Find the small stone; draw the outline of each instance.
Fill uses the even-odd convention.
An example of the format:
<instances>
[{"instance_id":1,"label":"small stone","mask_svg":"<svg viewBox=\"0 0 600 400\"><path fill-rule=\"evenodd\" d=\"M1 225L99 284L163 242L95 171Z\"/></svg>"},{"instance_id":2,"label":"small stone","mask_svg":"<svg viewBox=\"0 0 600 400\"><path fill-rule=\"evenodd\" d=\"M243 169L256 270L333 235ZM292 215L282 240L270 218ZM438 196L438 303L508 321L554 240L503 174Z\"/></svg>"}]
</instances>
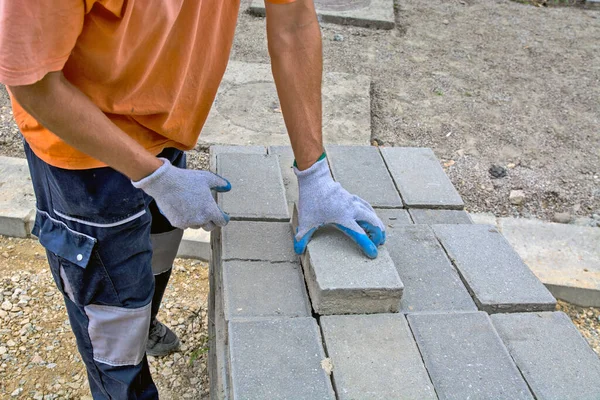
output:
<instances>
[{"instance_id":1,"label":"small stone","mask_svg":"<svg viewBox=\"0 0 600 400\"><path fill-rule=\"evenodd\" d=\"M553 217L553 221L559 223L567 224L571 222L572 218L571 214L566 212L562 213L555 213Z\"/></svg>"},{"instance_id":2,"label":"small stone","mask_svg":"<svg viewBox=\"0 0 600 400\"><path fill-rule=\"evenodd\" d=\"M12 303L7 300L8 301L3 302L1 306L2 309L6 311L8 311L12 310L13 306Z\"/></svg>"},{"instance_id":3,"label":"small stone","mask_svg":"<svg viewBox=\"0 0 600 400\"><path fill-rule=\"evenodd\" d=\"M509 200L511 204L516 205L522 205L525 199L525 194L523 190L512 190L509 195Z\"/></svg>"},{"instance_id":4,"label":"small stone","mask_svg":"<svg viewBox=\"0 0 600 400\"><path fill-rule=\"evenodd\" d=\"M496 165L492 165L489 170L489 173L492 178L497 179L501 178L506 177L507 173L506 169L504 167Z\"/></svg>"},{"instance_id":5,"label":"small stone","mask_svg":"<svg viewBox=\"0 0 600 400\"><path fill-rule=\"evenodd\" d=\"M8 347L12 347L16 346L16 345L15 341L11 340L8 340L6 344L7 344Z\"/></svg>"},{"instance_id":6,"label":"small stone","mask_svg":"<svg viewBox=\"0 0 600 400\"><path fill-rule=\"evenodd\" d=\"M0 310L0 318L4 318L9 314L6 311L2 310Z\"/></svg>"},{"instance_id":7,"label":"small stone","mask_svg":"<svg viewBox=\"0 0 600 400\"><path fill-rule=\"evenodd\" d=\"M16 390L11 393L12 398L13 397L16 397L20 395L22 393L23 389L21 388L17 388Z\"/></svg>"},{"instance_id":8,"label":"small stone","mask_svg":"<svg viewBox=\"0 0 600 400\"><path fill-rule=\"evenodd\" d=\"M11 277L11 281L14 283L18 283L19 282L21 277L17 275Z\"/></svg>"},{"instance_id":9,"label":"small stone","mask_svg":"<svg viewBox=\"0 0 600 400\"><path fill-rule=\"evenodd\" d=\"M448 25L449 24L449 20L445 19L441 22L445 25Z\"/></svg>"},{"instance_id":10,"label":"small stone","mask_svg":"<svg viewBox=\"0 0 600 400\"><path fill-rule=\"evenodd\" d=\"M7 351L6 347L2 346L0 346L0 355L3 355L7 353Z\"/></svg>"},{"instance_id":11,"label":"small stone","mask_svg":"<svg viewBox=\"0 0 600 400\"><path fill-rule=\"evenodd\" d=\"M6 252L3 252L2 255L4 258L8 258L9 256L10 255Z\"/></svg>"},{"instance_id":12,"label":"small stone","mask_svg":"<svg viewBox=\"0 0 600 400\"><path fill-rule=\"evenodd\" d=\"M44 360L37 354L35 354L31 360L31 363L40 364L44 362Z\"/></svg>"},{"instance_id":13,"label":"small stone","mask_svg":"<svg viewBox=\"0 0 600 400\"><path fill-rule=\"evenodd\" d=\"M173 374L173 370L170 368L165 368L164 370L163 368L162 375L167 377L172 375Z\"/></svg>"},{"instance_id":14,"label":"small stone","mask_svg":"<svg viewBox=\"0 0 600 400\"><path fill-rule=\"evenodd\" d=\"M50 363L46 365L46 368L51 369L55 368L58 365L55 363Z\"/></svg>"},{"instance_id":15,"label":"small stone","mask_svg":"<svg viewBox=\"0 0 600 400\"><path fill-rule=\"evenodd\" d=\"M510 164L507 164L507 168L512 169L516 167L516 164L512 163L508 163Z\"/></svg>"},{"instance_id":16,"label":"small stone","mask_svg":"<svg viewBox=\"0 0 600 400\"><path fill-rule=\"evenodd\" d=\"M333 40L339 42L340 42L344 41L344 39L343 35L339 34L335 33L337 34L334 34Z\"/></svg>"}]
</instances>

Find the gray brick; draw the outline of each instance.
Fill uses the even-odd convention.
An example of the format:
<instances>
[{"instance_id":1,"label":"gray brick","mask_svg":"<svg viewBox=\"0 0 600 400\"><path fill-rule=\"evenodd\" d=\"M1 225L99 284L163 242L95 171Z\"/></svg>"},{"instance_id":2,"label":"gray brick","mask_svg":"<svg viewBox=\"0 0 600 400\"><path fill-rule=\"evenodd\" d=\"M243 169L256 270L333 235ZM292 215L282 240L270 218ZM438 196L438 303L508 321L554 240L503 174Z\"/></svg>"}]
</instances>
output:
<instances>
[{"instance_id":1,"label":"gray brick","mask_svg":"<svg viewBox=\"0 0 600 400\"><path fill-rule=\"evenodd\" d=\"M26 159L7 157L0 156L0 234L9 236L20 237L28 237L31 227L29 221L35 214L35 198Z\"/></svg>"},{"instance_id":2,"label":"gray brick","mask_svg":"<svg viewBox=\"0 0 600 400\"><path fill-rule=\"evenodd\" d=\"M472 313L424 314L409 314L408 320L439 399L534 399L497 333L494 329L487 314L480 312Z\"/></svg>"},{"instance_id":3,"label":"gray brick","mask_svg":"<svg viewBox=\"0 0 600 400\"><path fill-rule=\"evenodd\" d=\"M466 311L476 311L477 309L469 293L463 284L457 272L448 259L443 249L440 245L430 227L423 225L400 225L388 230L387 235L387 246L392 259L405 286L401 304L401 311L405 312L461 310Z\"/></svg>"},{"instance_id":4,"label":"gray brick","mask_svg":"<svg viewBox=\"0 0 600 400\"><path fill-rule=\"evenodd\" d=\"M410 209L409 212L415 224L425 224L429 225L438 224L471 224L473 223L468 213L463 210L452 210L430 209Z\"/></svg>"},{"instance_id":5,"label":"gray brick","mask_svg":"<svg viewBox=\"0 0 600 400\"><path fill-rule=\"evenodd\" d=\"M387 208L401 208L403 204L380 154L378 148L370 146L345 146L329 145L326 149L329 162L334 179L342 185L349 192L362 198L368 202L374 207Z\"/></svg>"},{"instance_id":6,"label":"gray brick","mask_svg":"<svg viewBox=\"0 0 600 400\"><path fill-rule=\"evenodd\" d=\"M403 209L386 209L374 208L377 214L387 228L392 228L396 226L409 224L413 223L409 214L407 210Z\"/></svg>"},{"instance_id":7,"label":"gray brick","mask_svg":"<svg viewBox=\"0 0 600 400\"><path fill-rule=\"evenodd\" d=\"M407 208L428 208L463 209L464 203L441 167L438 160L432 150L428 148L406 148L382 147L380 150L397 187Z\"/></svg>"},{"instance_id":8,"label":"gray brick","mask_svg":"<svg viewBox=\"0 0 600 400\"><path fill-rule=\"evenodd\" d=\"M267 154L267 149L263 146L247 146L225 145L212 145L209 150L210 158L210 170L216 173L216 158L217 154L229 154L233 153L242 154Z\"/></svg>"},{"instance_id":9,"label":"gray brick","mask_svg":"<svg viewBox=\"0 0 600 400\"><path fill-rule=\"evenodd\" d=\"M317 323L313 318L280 318L248 321L230 321L229 326L229 341L232 391L234 400L251 399L291 399L304 400L335 399L330 379L322 368L321 363L325 356Z\"/></svg>"},{"instance_id":10,"label":"gray brick","mask_svg":"<svg viewBox=\"0 0 600 400\"><path fill-rule=\"evenodd\" d=\"M303 266L306 280L313 308L320 315L341 314L359 314L397 312L402 294L403 285L386 248L380 246L378 258L372 260L367 258L353 241L335 228L325 227L315 233L308 245L307 250L303 256Z\"/></svg>"},{"instance_id":11,"label":"gray brick","mask_svg":"<svg viewBox=\"0 0 600 400\"><path fill-rule=\"evenodd\" d=\"M281 261L288 261L293 262L298 261L298 257L295 253L293 247L293 235L291 225L287 222L238 221L231 221L227 226L222 229L223 239L222 246L223 256L223 260L239 259L242 260L263 260L276 262Z\"/></svg>"},{"instance_id":12,"label":"gray brick","mask_svg":"<svg viewBox=\"0 0 600 400\"><path fill-rule=\"evenodd\" d=\"M437 399L435 392L404 316L397 314L378 314L376 315L324 316L320 320L327 352L333 363L333 378L339 400L354 399Z\"/></svg>"},{"instance_id":13,"label":"gray brick","mask_svg":"<svg viewBox=\"0 0 600 400\"><path fill-rule=\"evenodd\" d=\"M529 269L500 233L491 225L434 225L433 230L453 262L480 309L489 312L549 311L555 308L556 300L538 279Z\"/></svg>"},{"instance_id":14,"label":"gray brick","mask_svg":"<svg viewBox=\"0 0 600 400\"><path fill-rule=\"evenodd\" d=\"M497 314L492 316L492 322L537 399L541 400L550 399L600 399L600 360L580 334L567 315L561 312L547 312L543 313Z\"/></svg>"},{"instance_id":15,"label":"gray brick","mask_svg":"<svg viewBox=\"0 0 600 400\"><path fill-rule=\"evenodd\" d=\"M274 317L285 316L290 317L311 316L310 307L302 273L299 263L278 262L274 263L263 261L224 261L223 266L223 290L225 319L229 320L236 318Z\"/></svg>"},{"instance_id":16,"label":"gray brick","mask_svg":"<svg viewBox=\"0 0 600 400\"><path fill-rule=\"evenodd\" d=\"M298 201L298 186L296 177L293 170L294 156L291 146L269 146L269 154L277 155L279 158L279 162L287 199L290 210L294 207L292 205Z\"/></svg>"},{"instance_id":17,"label":"gray brick","mask_svg":"<svg viewBox=\"0 0 600 400\"><path fill-rule=\"evenodd\" d=\"M270 155L248 154L230 154L217 154L217 173L229 180L232 185L232 191L225 193L221 193L217 195L218 202L222 209L230 215L232 219L245 220L272 220L289 221L289 216L281 174L277 157Z\"/></svg>"}]
</instances>

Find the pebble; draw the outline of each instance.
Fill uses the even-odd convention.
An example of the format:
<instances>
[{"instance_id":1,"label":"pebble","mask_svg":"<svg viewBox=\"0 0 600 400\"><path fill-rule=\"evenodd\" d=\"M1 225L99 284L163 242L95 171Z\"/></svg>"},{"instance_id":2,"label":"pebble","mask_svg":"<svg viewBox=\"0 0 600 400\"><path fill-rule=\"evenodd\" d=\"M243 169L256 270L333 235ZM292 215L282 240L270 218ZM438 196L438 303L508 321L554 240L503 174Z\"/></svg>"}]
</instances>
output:
<instances>
[{"instance_id":1,"label":"pebble","mask_svg":"<svg viewBox=\"0 0 600 400\"><path fill-rule=\"evenodd\" d=\"M0 306L3 310L8 311L12 310L13 306L11 302L7 301L3 302L1 306Z\"/></svg>"},{"instance_id":2,"label":"pebble","mask_svg":"<svg viewBox=\"0 0 600 400\"><path fill-rule=\"evenodd\" d=\"M571 222L572 218L571 214L566 212L562 213L555 213L553 217L553 221L558 223L567 224Z\"/></svg>"},{"instance_id":3,"label":"pebble","mask_svg":"<svg viewBox=\"0 0 600 400\"><path fill-rule=\"evenodd\" d=\"M492 165L489 170L489 173L492 178L497 179L502 178L507 176L507 171L504 167L496 165Z\"/></svg>"},{"instance_id":4,"label":"pebble","mask_svg":"<svg viewBox=\"0 0 600 400\"><path fill-rule=\"evenodd\" d=\"M445 19L441 22L445 25L448 25L449 24L449 20Z\"/></svg>"},{"instance_id":5,"label":"pebble","mask_svg":"<svg viewBox=\"0 0 600 400\"><path fill-rule=\"evenodd\" d=\"M344 36L340 34L336 34L338 33L334 34L333 39L335 41L341 42L344 41Z\"/></svg>"},{"instance_id":6,"label":"pebble","mask_svg":"<svg viewBox=\"0 0 600 400\"><path fill-rule=\"evenodd\" d=\"M20 395L22 393L23 389L21 388L17 388L16 390L11 393L12 398L13 397L16 397Z\"/></svg>"},{"instance_id":7,"label":"pebble","mask_svg":"<svg viewBox=\"0 0 600 400\"><path fill-rule=\"evenodd\" d=\"M0 346L0 355L3 355L7 353L7 348L3 346Z\"/></svg>"},{"instance_id":8,"label":"pebble","mask_svg":"<svg viewBox=\"0 0 600 400\"><path fill-rule=\"evenodd\" d=\"M10 255L6 252L3 252L2 255L3 257L8 258L9 256Z\"/></svg>"},{"instance_id":9,"label":"pebble","mask_svg":"<svg viewBox=\"0 0 600 400\"><path fill-rule=\"evenodd\" d=\"M512 190L509 195L509 200L511 204L516 205L522 205L525 199L525 194L523 190Z\"/></svg>"}]
</instances>

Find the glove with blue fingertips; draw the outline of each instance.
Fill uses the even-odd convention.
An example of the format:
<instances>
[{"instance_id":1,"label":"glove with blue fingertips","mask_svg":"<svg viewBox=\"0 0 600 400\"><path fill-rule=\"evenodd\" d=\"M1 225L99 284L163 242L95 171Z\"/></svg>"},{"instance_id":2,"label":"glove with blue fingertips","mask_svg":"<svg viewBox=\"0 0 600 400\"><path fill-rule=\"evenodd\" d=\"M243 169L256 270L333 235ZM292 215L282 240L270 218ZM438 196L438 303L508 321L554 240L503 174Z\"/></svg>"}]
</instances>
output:
<instances>
[{"instance_id":1,"label":"glove with blue fingertips","mask_svg":"<svg viewBox=\"0 0 600 400\"><path fill-rule=\"evenodd\" d=\"M339 183L334 181L330 173L325 153L319 159L319 160L308 169L301 171L294 164L294 171L298 180L299 190L298 213L298 225L294 239L294 249L297 254L303 254L313 234L324 225L332 225L347 235L355 242L367 257L376 259L378 252L377 247L385 243L386 235L384 226L369 203L358 197L347 192Z\"/></svg>"}]
</instances>

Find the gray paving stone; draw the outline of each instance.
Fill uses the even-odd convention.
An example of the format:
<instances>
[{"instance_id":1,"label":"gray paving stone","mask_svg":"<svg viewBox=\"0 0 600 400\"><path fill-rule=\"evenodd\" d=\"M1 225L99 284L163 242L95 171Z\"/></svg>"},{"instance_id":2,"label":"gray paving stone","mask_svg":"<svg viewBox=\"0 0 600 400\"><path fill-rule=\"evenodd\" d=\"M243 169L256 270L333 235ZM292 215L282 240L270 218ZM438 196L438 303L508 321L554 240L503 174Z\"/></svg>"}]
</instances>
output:
<instances>
[{"instance_id":1,"label":"gray paving stone","mask_svg":"<svg viewBox=\"0 0 600 400\"><path fill-rule=\"evenodd\" d=\"M199 143L206 144L250 145L286 145L290 144L280 107L270 65L230 61L222 81L214 104L199 138ZM325 143L369 145L371 133L370 102L370 80L369 76L332 72L324 72L323 77L322 92L323 114L323 135Z\"/></svg>"},{"instance_id":2,"label":"gray paving stone","mask_svg":"<svg viewBox=\"0 0 600 400\"><path fill-rule=\"evenodd\" d=\"M0 156L0 235L19 237L25 237L29 236L31 227L29 222L35 213L35 198L28 168L26 160L24 159Z\"/></svg>"},{"instance_id":3,"label":"gray paving stone","mask_svg":"<svg viewBox=\"0 0 600 400\"><path fill-rule=\"evenodd\" d=\"M452 210L430 209L410 209L409 212L415 224L425 224L429 225L438 224L472 224L473 222L466 211L462 210Z\"/></svg>"},{"instance_id":4,"label":"gray paving stone","mask_svg":"<svg viewBox=\"0 0 600 400\"><path fill-rule=\"evenodd\" d=\"M558 400L579 399L600 399L600 360L580 334L567 315L561 312L548 312L544 313L498 314L492 316L492 322L535 396L539 400L554 399Z\"/></svg>"},{"instance_id":5,"label":"gray paving stone","mask_svg":"<svg viewBox=\"0 0 600 400\"><path fill-rule=\"evenodd\" d=\"M209 151L210 158L209 167L211 171L216 172L216 158L217 154L228 154L232 153L253 154L267 154L267 149L263 146L246 146L224 145L211 145Z\"/></svg>"},{"instance_id":6,"label":"gray paving stone","mask_svg":"<svg viewBox=\"0 0 600 400\"><path fill-rule=\"evenodd\" d=\"M315 0L315 6L321 21L326 22L347 25L351 25L383 29L393 29L395 25L394 14L394 6L392 0ZM265 16L265 9L264 0L253 0L249 8L251 13L261 16Z\"/></svg>"},{"instance_id":7,"label":"gray paving stone","mask_svg":"<svg viewBox=\"0 0 600 400\"><path fill-rule=\"evenodd\" d=\"M222 208L232 219L245 220L272 220L289 221L288 208L278 160L276 156L270 155L248 154L217 154L217 173L229 180L232 185L231 192L217 194L218 203Z\"/></svg>"},{"instance_id":8,"label":"gray paving stone","mask_svg":"<svg viewBox=\"0 0 600 400\"><path fill-rule=\"evenodd\" d=\"M387 247L391 257L405 286L401 304L401 312L440 311L450 311L454 310L471 311L477 311L477 308L455 269L449 260L430 227L423 225L399 225L387 231Z\"/></svg>"},{"instance_id":9,"label":"gray paving stone","mask_svg":"<svg viewBox=\"0 0 600 400\"><path fill-rule=\"evenodd\" d=\"M533 399L526 384L497 333L494 329L487 314L482 312L472 313L424 314L409 314L408 320L439 399Z\"/></svg>"},{"instance_id":10,"label":"gray paving stone","mask_svg":"<svg viewBox=\"0 0 600 400\"><path fill-rule=\"evenodd\" d=\"M293 204L298 201L298 186L297 179L293 171L294 155L291 146L270 146L268 150L269 154L273 154L278 156L282 176L286 193L286 197L290 211L293 209Z\"/></svg>"},{"instance_id":11,"label":"gray paving stone","mask_svg":"<svg viewBox=\"0 0 600 400\"><path fill-rule=\"evenodd\" d=\"M211 256L210 239L211 233L200 229L186 229L178 249L177 257L183 258L198 259L206 261L209 261Z\"/></svg>"},{"instance_id":12,"label":"gray paving stone","mask_svg":"<svg viewBox=\"0 0 600 400\"><path fill-rule=\"evenodd\" d=\"M464 203L441 167L437 158L431 149L423 148L381 147L380 150L405 204L407 208L426 208L463 209Z\"/></svg>"},{"instance_id":13,"label":"gray paving stone","mask_svg":"<svg viewBox=\"0 0 600 400\"><path fill-rule=\"evenodd\" d=\"M310 307L303 276L299 263L256 261L224 261L222 266L223 270L223 290L225 319L228 321L235 318L277 317L306 317L311 316Z\"/></svg>"},{"instance_id":14,"label":"gray paving stone","mask_svg":"<svg viewBox=\"0 0 600 400\"><path fill-rule=\"evenodd\" d=\"M410 330L404 316L397 314L379 314L375 315L323 316L320 321L327 352L333 363L333 378L339 400L354 399L437 399L436 395Z\"/></svg>"},{"instance_id":15,"label":"gray paving stone","mask_svg":"<svg viewBox=\"0 0 600 400\"><path fill-rule=\"evenodd\" d=\"M396 226L404 225L409 224L413 224L410 216L407 210L403 209L386 209L374 208L377 214L387 228L392 228Z\"/></svg>"},{"instance_id":16,"label":"gray paving stone","mask_svg":"<svg viewBox=\"0 0 600 400\"><path fill-rule=\"evenodd\" d=\"M351 193L360 197L375 207L386 208L402 208L402 202L380 153L377 147L369 146L350 146L328 145L326 149L328 159L334 179Z\"/></svg>"},{"instance_id":17,"label":"gray paving stone","mask_svg":"<svg viewBox=\"0 0 600 400\"><path fill-rule=\"evenodd\" d=\"M236 221L231 221L226 227L222 228L223 240L222 244L223 260L262 260L276 262L286 261L293 262L298 262L298 257L293 250L293 237L292 228L289 222Z\"/></svg>"},{"instance_id":18,"label":"gray paving stone","mask_svg":"<svg viewBox=\"0 0 600 400\"><path fill-rule=\"evenodd\" d=\"M229 322L229 339L232 397L237 400L276 399L314 400L335 398L330 379L321 366L321 361L325 359L320 332L316 322L313 318L280 318L276 319L249 320L245 321L235 320Z\"/></svg>"},{"instance_id":19,"label":"gray paving stone","mask_svg":"<svg viewBox=\"0 0 600 400\"><path fill-rule=\"evenodd\" d=\"M325 227L315 233L308 245L305 253L302 257L305 276L313 308L315 312L322 315L341 314L364 314L394 312L398 311L403 289L403 285L392 260L385 246L379 248L379 254L377 258L372 260L365 257L354 242L335 228Z\"/></svg>"},{"instance_id":20,"label":"gray paving stone","mask_svg":"<svg viewBox=\"0 0 600 400\"><path fill-rule=\"evenodd\" d=\"M434 225L433 230L453 262L480 309L489 312L549 311L554 310L557 301L529 269L500 233L493 226L471 224L473 225Z\"/></svg>"}]
</instances>

